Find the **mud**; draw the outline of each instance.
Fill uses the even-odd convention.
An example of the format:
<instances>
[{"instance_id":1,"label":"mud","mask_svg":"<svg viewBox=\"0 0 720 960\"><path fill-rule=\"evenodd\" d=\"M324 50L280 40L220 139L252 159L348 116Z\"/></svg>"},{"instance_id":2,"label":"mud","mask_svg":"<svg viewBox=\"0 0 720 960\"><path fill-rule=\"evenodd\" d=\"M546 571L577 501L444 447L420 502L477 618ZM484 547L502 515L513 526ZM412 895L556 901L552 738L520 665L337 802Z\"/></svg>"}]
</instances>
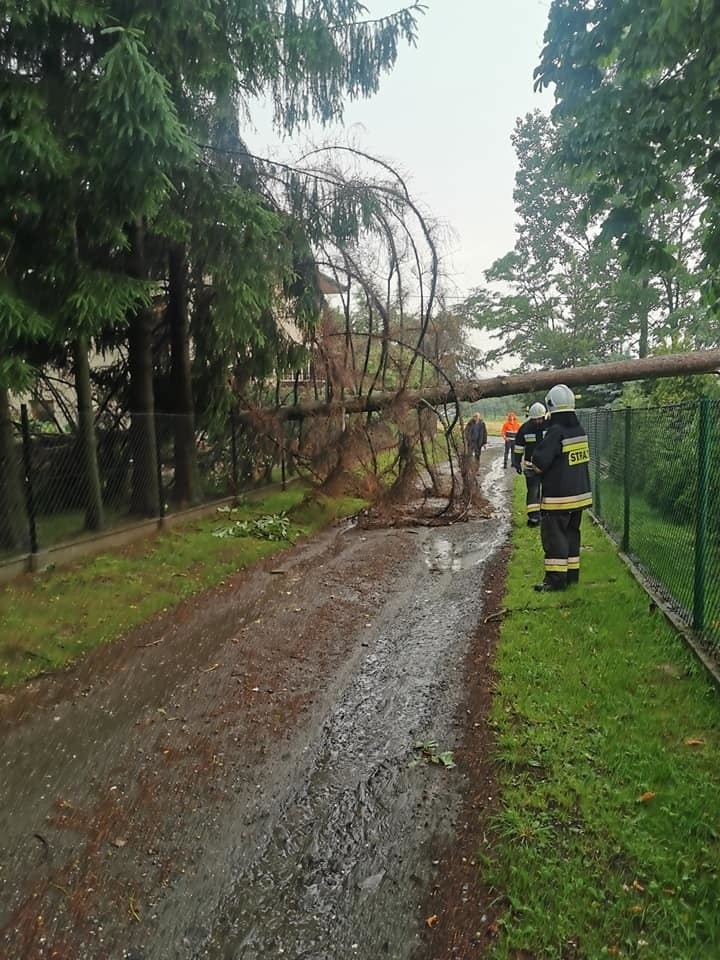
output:
<instances>
[{"instance_id":1,"label":"mud","mask_svg":"<svg viewBox=\"0 0 720 960\"><path fill-rule=\"evenodd\" d=\"M361 531L343 524L137 629L58 678L44 678L0 707L3 776L0 785L0 957L14 960L54 957L60 960L244 960L273 956L310 960L412 958L427 948L427 898L437 886L440 849L452 847L466 813L469 765L410 764L421 755L415 744L434 741L437 751L467 749L467 725L480 722L466 713L467 664L493 588L484 580L508 533L507 475L495 450L482 463L484 493L494 505L493 517L440 528Z\"/></svg>"}]
</instances>

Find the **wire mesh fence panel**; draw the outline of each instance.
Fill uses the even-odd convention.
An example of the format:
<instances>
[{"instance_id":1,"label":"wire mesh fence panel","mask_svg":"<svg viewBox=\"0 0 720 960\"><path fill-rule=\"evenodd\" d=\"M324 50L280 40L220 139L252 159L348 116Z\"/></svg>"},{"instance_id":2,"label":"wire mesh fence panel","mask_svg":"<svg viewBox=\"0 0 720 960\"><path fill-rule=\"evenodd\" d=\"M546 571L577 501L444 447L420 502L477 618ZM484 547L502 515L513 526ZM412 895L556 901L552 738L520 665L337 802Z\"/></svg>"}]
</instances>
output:
<instances>
[{"instance_id":1,"label":"wire mesh fence panel","mask_svg":"<svg viewBox=\"0 0 720 960\"><path fill-rule=\"evenodd\" d=\"M589 435L595 515L643 572L653 587L702 638L708 649L716 653L720 645L720 417L720 401L705 400L653 409L579 411Z\"/></svg>"},{"instance_id":2,"label":"wire mesh fence panel","mask_svg":"<svg viewBox=\"0 0 720 960\"><path fill-rule=\"evenodd\" d=\"M80 536L85 528L86 479L83 470L77 436L73 434L40 434L31 435L30 450L31 463L30 470L38 545L45 547Z\"/></svg>"},{"instance_id":3,"label":"wire mesh fence panel","mask_svg":"<svg viewBox=\"0 0 720 960\"><path fill-rule=\"evenodd\" d=\"M34 547L30 529L35 530L35 548L40 551L144 519L157 519L169 513L236 495L240 491L280 478L282 443L251 430L240 431L229 418L202 430L195 429L193 418L162 414L129 414L103 418L101 423L82 430L70 423L65 431L30 418L24 438L20 417L13 416L0 426L0 562L27 554Z\"/></svg>"},{"instance_id":4,"label":"wire mesh fence panel","mask_svg":"<svg viewBox=\"0 0 720 960\"><path fill-rule=\"evenodd\" d=\"M130 518L130 502L133 461L128 424L123 422L95 430L97 464L103 510L103 526L110 527L129 522Z\"/></svg>"},{"instance_id":5,"label":"wire mesh fence panel","mask_svg":"<svg viewBox=\"0 0 720 960\"><path fill-rule=\"evenodd\" d=\"M157 471L151 418L143 417L118 424L112 429L91 430L84 435L77 431L66 433L32 433L30 443L30 470L38 548L43 549L86 536L91 536L135 520L158 517Z\"/></svg>"},{"instance_id":6,"label":"wire mesh fence panel","mask_svg":"<svg viewBox=\"0 0 720 960\"><path fill-rule=\"evenodd\" d=\"M157 417L158 448L161 462L161 478L165 512L174 512L228 497L236 492L231 423L225 420L204 429L197 429L192 417L162 414Z\"/></svg>"},{"instance_id":7,"label":"wire mesh fence panel","mask_svg":"<svg viewBox=\"0 0 720 960\"><path fill-rule=\"evenodd\" d=\"M590 470L594 504L593 511L598 519L602 520L608 531L618 542L622 541L624 513L625 441L626 423L623 415L618 415L618 411L600 409L578 411L589 437L591 456Z\"/></svg>"},{"instance_id":8,"label":"wire mesh fence panel","mask_svg":"<svg viewBox=\"0 0 720 960\"><path fill-rule=\"evenodd\" d=\"M695 564L695 528L697 493L698 407L694 404L651 410L637 410L632 413L632 432L633 466L629 479L630 513L630 539L628 552L637 561L651 581L673 604L687 622L692 623Z\"/></svg>"},{"instance_id":9,"label":"wire mesh fence panel","mask_svg":"<svg viewBox=\"0 0 720 960\"><path fill-rule=\"evenodd\" d=\"M696 568L694 617L696 626L704 633L715 656L720 655L720 400L703 400L700 407L699 418L700 447L698 451L696 537L697 568Z\"/></svg>"}]
</instances>

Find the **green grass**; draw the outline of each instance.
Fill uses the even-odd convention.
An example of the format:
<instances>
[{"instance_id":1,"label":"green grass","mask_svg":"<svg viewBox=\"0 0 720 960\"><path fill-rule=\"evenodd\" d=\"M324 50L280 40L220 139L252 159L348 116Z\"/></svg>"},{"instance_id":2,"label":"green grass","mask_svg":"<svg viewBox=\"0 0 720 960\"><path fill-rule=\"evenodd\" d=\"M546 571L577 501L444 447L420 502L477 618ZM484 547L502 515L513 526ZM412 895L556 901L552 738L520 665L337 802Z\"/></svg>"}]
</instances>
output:
<instances>
[{"instance_id":1,"label":"green grass","mask_svg":"<svg viewBox=\"0 0 720 960\"><path fill-rule=\"evenodd\" d=\"M36 530L39 545L44 548L82 537L93 535L91 531L85 529L85 513L83 509L55 514L47 514L38 516L36 523ZM105 528L109 529L117 525L131 523L133 519L126 514L117 509L105 508L104 514Z\"/></svg>"},{"instance_id":2,"label":"green grass","mask_svg":"<svg viewBox=\"0 0 720 960\"><path fill-rule=\"evenodd\" d=\"M264 556L286 548L288 544L253 538L216 538L212 531L229 524L226 514L186 524L113 553L103 554L69 567L22 579L0 590L0 687L7 687L46 671L57 669L96 646L112 640L131 627L213 585ZM292 520L291 533L292 540L313 533L338 517L353 513L364 505L364 501L348 498L331 499L314 494L306 499L307 487L295 483L286 491L251 497L231 515L233 519L250 519L266 514L288 512Z\"/></svg>"},{"instance_id":3,"label":"green grass","mask_svg":"<svg viewBox=\"0 0 720 960\"><path fill-rule=\"evenodd\" d=\"M629 552L640 564L645 572L658 583L683 611L683 617L689 622L692 618L695 584L695 522L682 522L664 517L638 493L630 496L630 527ZM720 642L720 536L716 525L709 518L705 560L706 605L705 618L705 640L709 647L717 649ZM622 485L603 479L600 491L601 517L618 541L622 539L624 502Z\"/></svg>"},{"instance_id":4,"label":"green grass","mask_svg":"<svg viewBox=\"0 0 720 960\"><path fill-rule=\"evenodd\" d=\"M530 588L542 575L542 555L536 532L524 527L524 484L516 484L516 523L505 605L510 612L502 626L497 662L498 688L492 716L498 739L502 809L496 820L489 849L480 858L484 874L503 906L500 934L492 955L497 958L531 957L546 960L616 956L662 960L696 960L717 956L720 942L720 753L720 699L707 675L627 571L606 538L584 518L581 585L560 594L537 595Z\"/></svg>"}]
</instances>

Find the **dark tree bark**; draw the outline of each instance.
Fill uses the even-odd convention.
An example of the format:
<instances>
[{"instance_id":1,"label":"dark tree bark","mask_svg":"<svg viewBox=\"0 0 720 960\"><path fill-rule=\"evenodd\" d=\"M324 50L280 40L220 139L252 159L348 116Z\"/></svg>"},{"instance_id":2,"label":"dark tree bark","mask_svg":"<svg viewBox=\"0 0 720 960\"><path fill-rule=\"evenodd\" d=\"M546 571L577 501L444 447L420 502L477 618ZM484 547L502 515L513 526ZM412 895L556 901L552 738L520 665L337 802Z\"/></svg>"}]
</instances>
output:
<instances>
[{"instance_id":1,"label":"dark tree bark","mask_svg":"<svg viewBox=\"0 0 720 960\"><path fill-rule=\"evenodd\" d=\"M0 388L0 548L14 552L19 552L28 548L28 530L24 498L22 475L20 465L20 450L16 440L10 416L9 395L7 389Z\"/></svg>"},{"instance_id":2,"label":"dark tree bark","mask_svg":"<svg viewBox=\"0 0 720 960\"><path fill-rule=\"evenodd\" d=\"M153 311L148 308L141 308L129 318L128 352L130 377L130 409L131 415L130 448L132 459L130 512L139 516L154 517L159 515L160 501L155 420L152 341ZM132 229L132 271L134 276L145 279L147 275L144 241L144 226L138 222Z\"/></svg>"},{"instance_id":3,"label":"dark tree bark","mask_svg":"<svg viewBox=\"0 0 720 960\"><path fill-rule=\"evenodd\" d=\"M188 315L187 310L187 261L182 247L176 246L171 249L169 256L169 288L168 317L170 329L172 401L174 449L174 480L173 499L180 506L186 506L198 502L198 476L194 424L194 407L192 389Z\"/></svg>"},{"instance_id":4,"label":"dark tree bark","mask_svg":"<svg viewBox=\"0 0 720 960\"><path fill-rule=\"evenodd\" d=\"M74 343L75 374L75 384L78 406L78 442L83 471L85 506L85 529L94 531L101 530L104 525L104 516L101 487L97 456L97 449L92 401L87 337L81 335Z\"/></svg>"}]
</instances>

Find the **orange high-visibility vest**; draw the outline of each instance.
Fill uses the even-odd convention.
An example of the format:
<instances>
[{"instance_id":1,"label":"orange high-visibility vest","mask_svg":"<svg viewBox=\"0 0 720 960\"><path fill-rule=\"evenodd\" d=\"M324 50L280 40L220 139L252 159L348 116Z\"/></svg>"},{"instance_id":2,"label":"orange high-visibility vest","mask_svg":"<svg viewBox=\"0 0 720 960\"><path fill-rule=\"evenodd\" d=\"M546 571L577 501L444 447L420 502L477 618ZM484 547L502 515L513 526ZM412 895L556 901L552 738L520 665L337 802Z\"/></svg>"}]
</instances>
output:
<instances>
[{"instance_id":1,"label":"orange high-visibility vest","mask_svg":"<svg viewBox=\"0 0 720 960\"><path fill-rule=\"evenodd\" d=\"M520 421L516 418L511 419L507 419L503 424L501 428L501 433L504 438L513 440L520 426ZM507 433L511 433L511 437L507 438Z\"/></svg>"}]
</instances>

